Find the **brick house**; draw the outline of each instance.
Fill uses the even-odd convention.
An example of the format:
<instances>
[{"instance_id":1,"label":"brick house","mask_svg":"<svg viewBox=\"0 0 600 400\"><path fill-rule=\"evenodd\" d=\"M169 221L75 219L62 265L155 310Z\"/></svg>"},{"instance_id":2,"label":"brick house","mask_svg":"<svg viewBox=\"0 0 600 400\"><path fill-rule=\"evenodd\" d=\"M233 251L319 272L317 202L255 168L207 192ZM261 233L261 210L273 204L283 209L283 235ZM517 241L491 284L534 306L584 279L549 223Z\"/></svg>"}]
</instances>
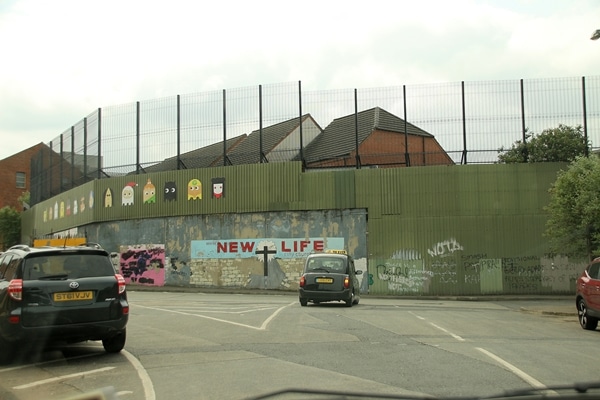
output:
<instances>
[{"instance_id":1,"label":"brick house","mask_svg":"<svg viewBox=\"0 0 600 400\"><path fill-rule=\"evenodd\" d=\"M294 160L299 151L300 143L300 123L302 124L303 136L303 144L309 143L321 133L322 129L310 114L305 114L301 119L295 118L278 123L253 132L229 139L225 143L227 161L223 159L223 141L182 154L179 159L181 168L204 168L225 165L236 165L253 164L263 162L284 162ZM177 157L170 157L155 165L144 168L144 173L174 170L178 169Z\"/></svg>"},{"instance_id":2,"label":"brick house","mask_svg":"<svg viewBox=\"0 0 600 400\"><path fill-rule=\"evenodd\" d=\"M331 122L315 140L306 146L305 152L306 168L327 168L356 167L356 149L358 144L359 165L385 167L448 165L455 164L452 159L437 141L433 135L379 107L375 107L364 111L338 118Z\"/></svg>"},{"instance_id":3,"label":"brick house","mask_svg":"<svg viewBox=\"0 0 600 400\"><path fill-rule=\"evenodd\" d=\"M23 204L19 202L19 198L24 193L30 191L31 183L31 172L30 167L32 157L42 149L45 145L41 143L8 157L4 159L0 160L0 184L2 188L0 192L0 208L7 206L12 207L20 211L23 209Z\"/></svg>"}]
</instances>

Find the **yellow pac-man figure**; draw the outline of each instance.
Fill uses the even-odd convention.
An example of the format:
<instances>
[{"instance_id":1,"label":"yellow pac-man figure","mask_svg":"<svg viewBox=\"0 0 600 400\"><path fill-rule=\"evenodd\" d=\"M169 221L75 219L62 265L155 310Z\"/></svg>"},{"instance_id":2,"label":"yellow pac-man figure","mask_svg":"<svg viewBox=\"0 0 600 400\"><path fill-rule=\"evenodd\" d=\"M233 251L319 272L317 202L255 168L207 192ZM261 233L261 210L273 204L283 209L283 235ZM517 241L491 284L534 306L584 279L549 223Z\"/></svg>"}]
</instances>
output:
<instances>
[{"instance_id":1,"label":"yellow pac-man figure","mask_svg":"<svg viewBox=\"0 0 600 400\"><path fill-rule=\"evenodd\" d=\"M193 179L189 181L188 186L188 200L193 199L202 199L202 185L200 180L196 179Z\"/></svg>"}]
</instances>

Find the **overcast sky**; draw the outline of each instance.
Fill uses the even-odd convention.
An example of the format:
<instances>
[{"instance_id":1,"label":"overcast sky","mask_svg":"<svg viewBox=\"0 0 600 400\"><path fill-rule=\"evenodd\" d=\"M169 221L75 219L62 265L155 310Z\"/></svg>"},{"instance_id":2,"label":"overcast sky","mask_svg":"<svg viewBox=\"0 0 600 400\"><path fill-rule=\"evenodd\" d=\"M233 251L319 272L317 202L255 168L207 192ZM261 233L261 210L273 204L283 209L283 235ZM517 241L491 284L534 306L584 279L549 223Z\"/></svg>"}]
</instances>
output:
<instances>
[{"instance_id":1,"label":"overcast sky","mask_svg":"<svg viewBox=\"0 0 600 400\"><path fill-rule=\"evenodd\" d=\"M302 81L303 90L347 89L418 84L422 83L594 76L600 74L600 41L590 41L591 34L600 27L600 0L447 1L355 0L248 1L138 0L0 0L0 160L42 142L48 143L97 108L181 94L290 82Z\"/></svg>"}]
</instances>

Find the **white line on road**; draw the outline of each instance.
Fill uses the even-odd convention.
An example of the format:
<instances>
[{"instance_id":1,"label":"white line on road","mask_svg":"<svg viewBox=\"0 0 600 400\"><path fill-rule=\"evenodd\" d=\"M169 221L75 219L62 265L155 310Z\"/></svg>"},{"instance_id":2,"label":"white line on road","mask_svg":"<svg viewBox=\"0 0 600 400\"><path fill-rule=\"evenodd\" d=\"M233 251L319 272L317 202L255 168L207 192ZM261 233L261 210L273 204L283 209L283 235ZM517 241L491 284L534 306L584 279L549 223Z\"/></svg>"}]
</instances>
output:
<instances>
[{"instance_id":1,"label":"white line on road","mask_svg":"<svg viewBox=\"0 0 600 400\"><path fill-rule=\"evenodd\" d=\"M135 369L140 379L142 386L144 389L145 400L155 400L156 397L152 382L147 372L141 363L137 358L127 351L123 350L122 353L125 356Z\"/></svg>"},{"instance_id":2,"label":"white line on road","mask_svg":"<svg viewBox=\"0 0 600 400\"><path fill-rule=\"evenodd\" d=\"M477 347L476 349L494 360L505 367L511 372L518 376L531 386L538 389L547 389L547 387L539 381L532 377L513 365L492 353L482 348ZM556 394L556 392L548 390L548 394Z\"/></svg>"},{"instance_id":3,"label":"white line on road","mask_svg":"<svg viewBox=\"0 0 600 400\"><path fill-rule=\"evenodd\" d=\"M457 340L463 342L465 341L465 339L458 335L451 332L446 329L435 324L435 323L430 322L428 323L437 329L440 330L456 339ZM427 319L414 313L409 311L410 314L421 320L427 321L425 320Z\"/></svg>"},{"instance_id":4,"label":"white line on road","mask_svg":"<svg viewBox=\"0 0 600 400\"><path fill-rule=\"evenodd\" d=\"M463 342L466 340L460 336L453 333L431 322L429 322L429 324L438 329L448 334L457 340Z\"/></svg>"},{"instance_id":5,"label":"white line on road","mask_svg":"<svg viewBox=\"0 0 600 400\"><path fill-rule=\"evenodd\" d=\"M296 301L279 308L274 312L264 321L260 327L250 325L222 319L208 316L200 314L190 313L180 311L172 310L156 307L149 307L141 305L136 305L136 307L140 307L150 309L177 314L190 316L202 318L234 325L252 329L257 330L266 330L268 325L280 311L289 306L296 304Z\"/></svg>"},{"instance_id":6,"label":"white line on road","mask_svg":"<svg viewBox=\"0 0 600 400\"><path fill-rule=\"evenodd\" d=\"M87 371L66 375L59 376L52 378L47 379L38 381L23 385L12 387L16 390L23 389L27 389L33 387L42 385L53 382L65 380L77 377L91 374L96 373L103 372L114 369L116 367L107 367L98 369Z\"/></svg>"}]
</instances>

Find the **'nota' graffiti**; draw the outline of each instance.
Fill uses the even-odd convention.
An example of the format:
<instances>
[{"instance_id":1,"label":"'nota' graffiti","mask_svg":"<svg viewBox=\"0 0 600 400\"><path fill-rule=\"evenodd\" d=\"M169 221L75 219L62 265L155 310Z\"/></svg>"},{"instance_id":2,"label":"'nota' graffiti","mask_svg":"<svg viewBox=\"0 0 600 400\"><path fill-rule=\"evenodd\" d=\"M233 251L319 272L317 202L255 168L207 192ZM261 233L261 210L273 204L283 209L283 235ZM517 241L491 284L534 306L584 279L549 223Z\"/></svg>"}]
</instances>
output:
<instances>
[{"instance_id":1,"label":"'nota' graffiti","mask_svg":"<svg viewBox=\"0 0 600 400\"><path fill-rule=\"evenodd\" d=\"M431 257L433 257L449 255L457 251L463 250L463 248L453 237L451 239L436 243L431 249L426 250Z\"/></svg>"}]
</instances>

